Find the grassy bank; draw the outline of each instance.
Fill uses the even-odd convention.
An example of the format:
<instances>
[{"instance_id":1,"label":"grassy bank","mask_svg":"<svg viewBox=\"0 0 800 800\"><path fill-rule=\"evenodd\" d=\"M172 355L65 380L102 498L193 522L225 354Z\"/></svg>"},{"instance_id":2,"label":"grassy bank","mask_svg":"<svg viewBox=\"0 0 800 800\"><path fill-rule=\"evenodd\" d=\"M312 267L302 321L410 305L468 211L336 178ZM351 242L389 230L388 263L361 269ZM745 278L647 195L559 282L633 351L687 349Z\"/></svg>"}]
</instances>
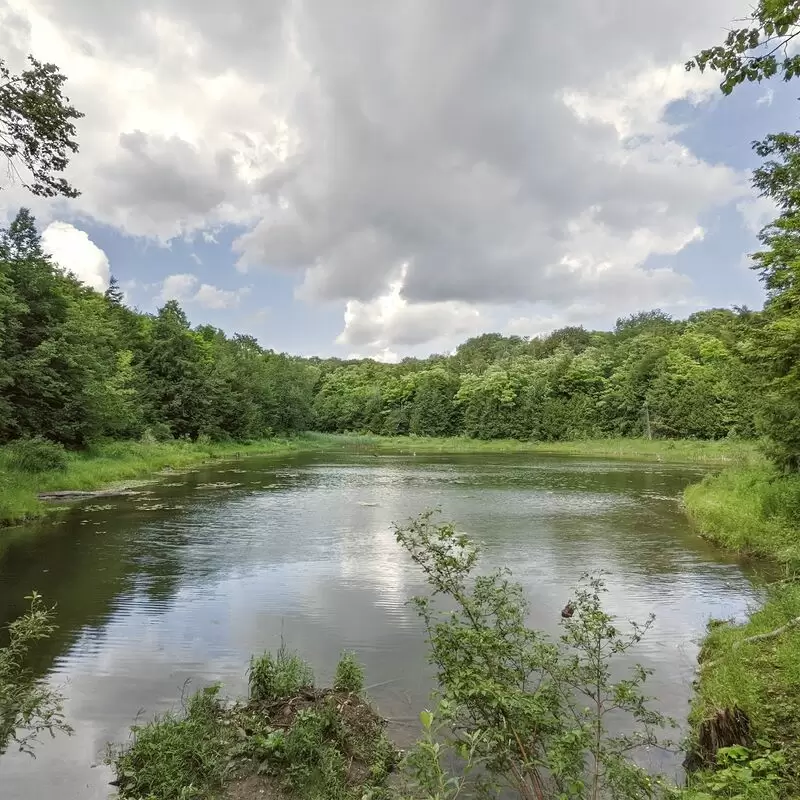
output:
<instances>
[{"instance_id":1,"label":"grassy bank","mask_svg":"<svg viewBox=\"0 0 800 800\"><path fill-rule=\"evenodd\" d=\"M35 519L46 514L51 507L37 499L38 493L65 490L95 490L150 476L167 468L178 470L220 459L261 454L278 456L302 450L323 447L325 442L301 438L282 440L274 439L249 443L195 443L174 441L166 443L112 442L96 446L87 451L67 454L66 469L35 474L23 473L12 468L8 454L0 448L0 525L12 525Z\"/></svg>"},{"instance_id":2,"label":"grassy bank","mask_svg":"<svg viewBox=\"0 0 800 800\"><path fill-rule=\"evenodd\" d=\"M759 464L763 459L753 441L654 440L623 438L553 442L539 442L508 440L481 440L458 437L445 438L423 437L391 437L343 434L339 435L309 434L309 438L322 444L361 452L412 453L528 453L555 454L594 457L611 457L651 461L736 465Z\"/></svg>"},{"instance_id":3,"label":"grassy bank","mask_svg":"<svg viewBox=\"0 0 800 800\"><path fill-rule=\"evenodd\" d=\"M766 463L759 466L728 469L686 489L684 499L686 508L702 536L729 550L742 554L770 559L795 569L800 565L800 477L783 475Z\"/></svg>"},{"instance_id":4,"label":"grassy bank","mask_svg":"<svg viewBox=\"0 0 800 800\"><path fill-rule=\"evenodd\" d=\"M781 754L773 783L754 781L750 794L741 793L742 798L800 798L800 633L793 623L800 615L800 585L789 584L772 587L765 605L753 612L744 625L713 624L702 648L699 673L690 719L693 735L697 739L705 727L718 732L721 709L739 709L746 714L750 727L746 745L754 755ZM695 778L702 788L716 777L702 772ZM735 795L719 794L722 798Z\"/></svg>"},{"instance_id":5,"label":"grassy bank","mask_svg":"<svg viewBox=\"0 0 800 800\"><path fill-rule=\"evenodd\" d=\"M700 669L691 717L693 736L702 738L702 730L714 727L723 709L744 711L750 723L750 748L757 752L781 752L780 780L773 785L761 787L753 797L794 798L800 796L800 630L793 621L800 617L800 586L790 581L769 587L764 605L751 613L745 625L713 624L703 645ZM783 475L765 464L753 467L728 469L686 489L684 498L687 511L703 536L729 550L780 562L790 577L797 572L800 560L800 477Z\"/></svg>"}]
</instances>

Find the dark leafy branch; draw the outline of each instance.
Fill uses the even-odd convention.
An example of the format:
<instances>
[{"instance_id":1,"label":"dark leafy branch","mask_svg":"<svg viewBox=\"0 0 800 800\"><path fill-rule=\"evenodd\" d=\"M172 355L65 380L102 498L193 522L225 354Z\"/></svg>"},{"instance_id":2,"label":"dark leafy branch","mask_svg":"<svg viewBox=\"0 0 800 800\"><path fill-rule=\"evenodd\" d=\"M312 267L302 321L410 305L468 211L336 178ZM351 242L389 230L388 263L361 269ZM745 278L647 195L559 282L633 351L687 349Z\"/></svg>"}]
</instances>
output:
<instances>
[{"instance_id":1,"label":"dark leafy branch","mask_svg":"<svg viewBox=\"0 0 800 800\"><path fill-rule=\"evenodd\" d=\"M723 74L721 88L724 94L730 94L735 87L745 82L761 81L778 75L787 81L800 74L800 55L792 55L790 45L800 34L800 3L796 0L760 0L748 19L742 21L743 25L729 31L723 44L704 49L686 64L687 70L698 69L702 71L709 69Z\"/></svg>"},{"instance_id":2,"label":"dark leafy branch","mask_svg":"<svg viewBox=\"0 0 800 800\"><path fill-rule=\"evenodd\" d=\"M63 196L73 198L80 193L61 175L68 165L70 157L78 151L75 122L83 116L62 92L66 78L54 64L43 63L30 56L30 67L18 74L13 74L4 61L0 58L0 154L5 157L10 181L18 181L35 195L47 197Z\"/></svg>"}]
</instances>

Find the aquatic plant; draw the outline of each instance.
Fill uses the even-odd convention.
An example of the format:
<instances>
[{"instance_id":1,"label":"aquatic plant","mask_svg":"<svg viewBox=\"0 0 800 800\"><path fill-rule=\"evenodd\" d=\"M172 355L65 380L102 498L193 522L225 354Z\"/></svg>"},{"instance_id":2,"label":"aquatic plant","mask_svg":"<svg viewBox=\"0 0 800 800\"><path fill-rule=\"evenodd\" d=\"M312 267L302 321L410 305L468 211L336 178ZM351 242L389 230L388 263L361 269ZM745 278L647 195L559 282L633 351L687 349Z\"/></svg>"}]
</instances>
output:
<instances>
[{"instance_id":1,"label":"aquatic plant","mask_svg":"<svg viewBox=\"0 0 800 800\"><path fill-rule=\"evenodd\" d=\"M49 638L55 630L53 620L54 610L45 606L39 593L33 592L27 599L30 603L28 611L9 625L9 642L7 646L0 648L0 756L13 744L21 751L32 755L40 734L46 732L53 736L58 732L71 733L72 729L65 721L62 710L63 699L60 693L36 678L29 668L28 661L30 651L37 642Z\"/></svg>"}]
</instances>

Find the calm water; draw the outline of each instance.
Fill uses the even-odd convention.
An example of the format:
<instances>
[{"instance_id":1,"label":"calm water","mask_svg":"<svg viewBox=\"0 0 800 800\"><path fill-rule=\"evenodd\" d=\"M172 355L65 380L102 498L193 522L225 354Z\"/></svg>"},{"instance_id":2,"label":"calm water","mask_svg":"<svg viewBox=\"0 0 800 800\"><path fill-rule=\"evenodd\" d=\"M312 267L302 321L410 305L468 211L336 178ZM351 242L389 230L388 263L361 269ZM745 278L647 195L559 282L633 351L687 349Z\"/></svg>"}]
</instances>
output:
<instances>
[{"instance_id":1,"label":"calm water","mask_svg":"<svg viewBox=\"0 0 800 800\"><path fill-rule=\"evenodd\" d=\"M502 455L419 457L304 455L282 460L252 459L166 478L136 496L76 505L61 520L30 531L6 532L0 550L0 625L22 612L22 598L34 587L58 607L59 635L41 655L41 667L67 694L66 714L77 735L43 742L35 760L12 753L0 761L0 795L5 800L36 800L57 788L60 800L108 797L110 773L101 763L106 741L123 741L134 718L176 706L187 680L193 688L221 679L230 695L242 692L249 654L278 646L281 635L313 663L319 679L326 680L341 648L357 650L382 712L395 720L395 730L408 735L429 691L421 626L405 600L423 588L416 570L393 540L390 524L434 505L488 545L484 566L509 565L528 590L534 625L554 629L573 584L586 570L609 570L609 607L618 614L643 620L651 611L657 614L656 627L635 657L657 671L651 687L665 713L685 717L698 641L708 617L740 616L755 597L744 570L693 535L677 503L681 490L702 474L692 468L586 459Z\"/></svg>"}]
</instances>

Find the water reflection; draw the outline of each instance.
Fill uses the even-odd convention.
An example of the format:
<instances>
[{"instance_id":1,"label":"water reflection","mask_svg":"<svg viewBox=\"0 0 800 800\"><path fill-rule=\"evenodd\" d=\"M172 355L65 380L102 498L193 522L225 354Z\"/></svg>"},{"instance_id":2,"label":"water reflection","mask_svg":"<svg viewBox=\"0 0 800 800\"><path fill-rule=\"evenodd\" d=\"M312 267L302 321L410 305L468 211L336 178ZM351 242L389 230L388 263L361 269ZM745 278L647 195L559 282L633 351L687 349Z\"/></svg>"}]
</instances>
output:
<instances>
[{"instance_id":1,"label":"water reflection","mask_svg":"<svg viewBox=\"0 0 800 800\"><path fill-rule=\"evenodd\" d=\"M108 740L121 740L134 717L175 706L187 680L195 687L221 678L231 694L241 693L249 654L277 646L281 636L313 662L321 679L326 680L343 646L359 652L383 712L396 719L408 718L423 705L429 688L422 631L406 598L423 589L418 574L394 542L390 524L435 506L486 543L485 568L509 564L528 590L533 625L555 630L564 601L582 573L602 569L609 571L609 607L621 616L641 619L655 611L656 627L637 657L657 671L651 689L667 713L684 717L698 639L709 616L740 616L754 595L739 563L723 558L691 533L675 499L699 470L592 460L516 456L400 457L295 457L281 461L255 460L173 476L133 497L74 507L58 521L6 540L0 555L0 624L22 612L22 597L34 587L59 606L60 634L39 655L41 669L67 688L67 714L78 735L44 744L35 763L12 754L0 761L4 799L42 797L56 783L65 800L107 797L109 775L104 767L94 767Z\"/></svg>"}]
</instances>

